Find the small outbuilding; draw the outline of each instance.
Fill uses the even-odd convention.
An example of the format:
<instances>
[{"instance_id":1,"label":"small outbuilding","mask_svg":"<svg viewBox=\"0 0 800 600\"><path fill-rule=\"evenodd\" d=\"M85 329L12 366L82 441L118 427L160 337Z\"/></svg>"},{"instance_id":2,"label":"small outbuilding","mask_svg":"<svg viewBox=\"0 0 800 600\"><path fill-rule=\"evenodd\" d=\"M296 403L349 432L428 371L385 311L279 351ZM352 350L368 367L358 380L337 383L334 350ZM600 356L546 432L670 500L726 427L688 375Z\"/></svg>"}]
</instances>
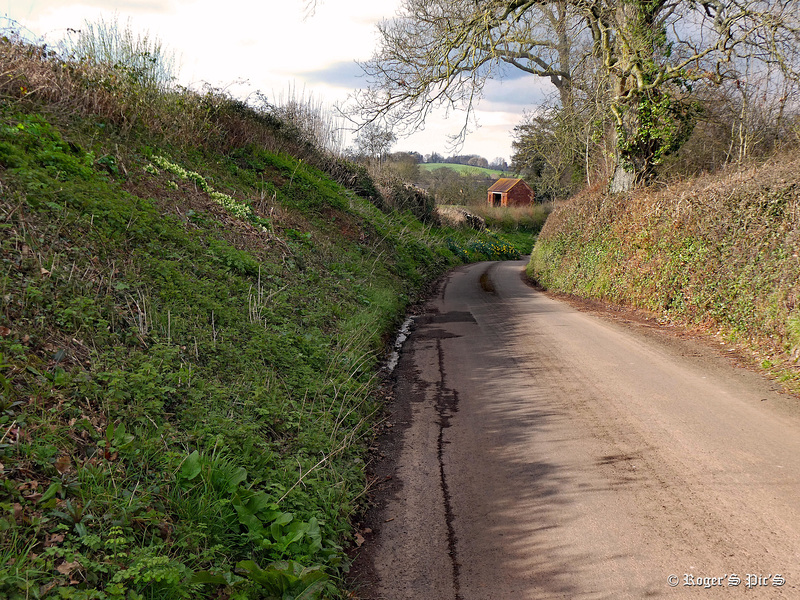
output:
<instances>
[{"instance_id":1,"label":"small outbuilding","mask_svg":"<svg viewBox=\"0 0 800 600\"><path fill-rule=\"evenodd\" d=\"M535 199L535 192L524 180L512 178L499 178L488 190L488 202L489 206L499 207L514 206L526 206L534 203Z\"/></svg>"}]
</instances>

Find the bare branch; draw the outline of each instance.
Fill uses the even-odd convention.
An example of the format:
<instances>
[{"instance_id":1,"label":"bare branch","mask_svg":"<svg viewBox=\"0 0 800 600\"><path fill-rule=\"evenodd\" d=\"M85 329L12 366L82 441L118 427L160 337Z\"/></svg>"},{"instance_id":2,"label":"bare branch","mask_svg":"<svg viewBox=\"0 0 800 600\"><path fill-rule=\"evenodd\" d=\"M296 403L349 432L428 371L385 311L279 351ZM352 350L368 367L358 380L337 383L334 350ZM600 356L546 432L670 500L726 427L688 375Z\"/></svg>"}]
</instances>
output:
<instances>
[{"instance_id":1,"label":"bare branch","mask_svg":"<svg viewBox=\"0 0 800 600\"><path fill-rule=\"evenodd\" d=\"M661 106L666 119L679 112L680 92L690 82L717 84L736 75L732 63L745 55L762 63L779 65L787 77L797 77L800 39L800 0L627 0L623 2L599 0L404 0L399 16L380 25L380 44L373 57L362 65L369 83L354 99L351 112L363 121L381 120L401 133L422 127L433 108L464 111L463 137L470 126L470 115L481 98L487 80L502 76L504 66L549 79L558 91L563 107L573 102L575 90L592 95L580 73L602 71L604 76L595 79L609 98L608 110L621 132L638 127L636 114L643 102ZM674 133L664 133L627 152L659 155L658 144L674 144ZM645 170L650 157L642 160Z\"/></svg>"}]
</instances>

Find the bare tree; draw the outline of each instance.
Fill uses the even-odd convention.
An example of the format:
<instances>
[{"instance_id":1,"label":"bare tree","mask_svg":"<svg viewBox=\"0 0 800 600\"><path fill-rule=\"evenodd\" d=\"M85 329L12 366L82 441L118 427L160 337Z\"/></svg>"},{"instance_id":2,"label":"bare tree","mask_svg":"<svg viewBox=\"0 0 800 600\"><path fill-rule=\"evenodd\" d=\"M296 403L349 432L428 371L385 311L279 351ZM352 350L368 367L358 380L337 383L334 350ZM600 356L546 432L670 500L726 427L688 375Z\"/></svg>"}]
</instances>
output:
<instances>
[{"instance_id":1,"label":"bare tree","mask_svg":"<svg viewBox=\"0 0 800 600\"><path fill-rule=\"evenodd\" d=\"M400 134L403 127L418 128L434 108L461 109L471 115L488 79L500 77L508 66L548 80L556 87L563 107L573 104L576 90L593 97L604 96L615 134L616 164L610 189L621 192L649 180L655 165L684 142L691 131L694 117L691 95L698 86L717 84L734 75L733 60L743 56L796 73L800 0L710 0L481 0L404 0L399 16L379 26L380 43L372 59L362 65L370 84L355 97L356 110L363 121L384 119ZM587 89L581 72L592 71L595 89ZM465 135L471 123L467 115L461 134Z\"/></svg>"},{"instance_id":2,"label":"bare tree","mask_svg":"<svg viewBox=\"0 0 800 600\"><path fill-rule=\"evenodd\" d=\"M380 164L397 139L394 133L390 130L381 126L377 123L373 121L366 124L358 130L355 139L355 143L359 153L367 158Z\"/></svg>"}]
</instances>

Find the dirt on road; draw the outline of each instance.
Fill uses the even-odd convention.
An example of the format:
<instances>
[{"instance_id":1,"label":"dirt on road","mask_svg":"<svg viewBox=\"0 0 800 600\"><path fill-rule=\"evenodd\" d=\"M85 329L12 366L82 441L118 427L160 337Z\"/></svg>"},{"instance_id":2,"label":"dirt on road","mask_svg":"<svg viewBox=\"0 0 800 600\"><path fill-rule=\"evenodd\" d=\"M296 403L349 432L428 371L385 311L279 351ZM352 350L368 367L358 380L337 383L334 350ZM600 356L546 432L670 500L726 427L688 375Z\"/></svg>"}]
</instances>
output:
<instances>
[{"instance_id":1,"label":"dirt on road","mask_svg":"<svg viewBox=\"0 0 800 600\"><path fill-rule=\"evenodd\" d=\"M575 599L780 597L800 598L800 405L798 399L703 341L672 334L652 322L621 313L609 315L600 310L583 311L531 288L521 278L524 261L470 265L453 271L417 317L395 373L386 426L371 466L373 506L362 524L363 540L352 572L358 598L393 600Z\"/></svg>"}]
</instances>

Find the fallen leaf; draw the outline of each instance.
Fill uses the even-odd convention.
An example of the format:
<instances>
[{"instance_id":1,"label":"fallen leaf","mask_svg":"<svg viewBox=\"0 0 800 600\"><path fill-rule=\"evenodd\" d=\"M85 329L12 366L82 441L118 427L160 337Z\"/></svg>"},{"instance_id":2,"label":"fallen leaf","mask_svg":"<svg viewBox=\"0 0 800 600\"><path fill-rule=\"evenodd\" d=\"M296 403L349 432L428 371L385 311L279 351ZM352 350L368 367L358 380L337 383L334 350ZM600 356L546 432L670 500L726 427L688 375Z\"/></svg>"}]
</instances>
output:
<instances>
[{"instance_id":1,"label":"fallen leaf","mask_svg":"<svg viewBox=\"0 0 800 600\"><path fill-rule=\"evenodd\" d=\"M11 333L11 329L7 327L3 326L0 326L0 336L4 337L8 337Z\"/></svg>"},{"instance_id":2,"label":"fallen leaf","mask_svg":"<svg viewBox=\"0 0 800 600\"><path fill-rule=\"evenodd\" d=\"M48 270L42 267L40 270L41 274L44 275L48 275L51 273Z\"/></svg>"},{"instance_id":3,"label":"fallen leaf","mask_svg":"<svg viewBox=\"0 0 800 600\"><path fill-rule=\"evenodd\" d=\"M64 454L58 457L55 462L54 465L59 474L63 474L69 470L71 466L71 460L69 456Z\"/></svg>"},{"instance_id":4,"label":"fallen leaf","mask_svg":"<svg viewBox=\"0 0 800 600\"><path fill-rule=\"evenodd\" d=\"M56 581L53 581L49 583L40 587L39 589L39 593L41 597L43 597L58 584L57 583Z\"/></svg>"},{"instance_id":5,"label":"fallen leaf","mask_svg":"<svg viewBox=\"0 0 800 600\"><path fill-rule=\"evenodd\" d=\"M365 541L365 539L361 534L357 533L356 532L355 539L355 543L357 547L361 547Z\"/></svg>"},{"instance_id":6,"label":"fallen leaf","mask_svg":"<svg viewBox=\"0 0 800 600\"><path fill-rule=\"evenodd\" d=\"M158 525L159 533L163 539L167 540L171 537L172 528L170 524L162 521Z\"/></svg>"},{"instance_id":7,"label":"fallen leaf","mask_svg":"<svg viewBox=\"0 0 800 600\"><path fill-rule=\"evenodd\" d=\"M64 562L55 569L60 573L64 575L69 575L76 570L81 568L80 563L76 561L74 562Z\"/></svg>"},{"instance_id":8,"label":"fallen leaf","mask_svg":"<svg viewBox=\"0 0 800 600\"><path fill-rule=\"evenodd\" d=\"M47 536L44 546L49 547L59 544L64 541L64 535L60 534L53 534Z\"/></svg>"}]
</instances>

